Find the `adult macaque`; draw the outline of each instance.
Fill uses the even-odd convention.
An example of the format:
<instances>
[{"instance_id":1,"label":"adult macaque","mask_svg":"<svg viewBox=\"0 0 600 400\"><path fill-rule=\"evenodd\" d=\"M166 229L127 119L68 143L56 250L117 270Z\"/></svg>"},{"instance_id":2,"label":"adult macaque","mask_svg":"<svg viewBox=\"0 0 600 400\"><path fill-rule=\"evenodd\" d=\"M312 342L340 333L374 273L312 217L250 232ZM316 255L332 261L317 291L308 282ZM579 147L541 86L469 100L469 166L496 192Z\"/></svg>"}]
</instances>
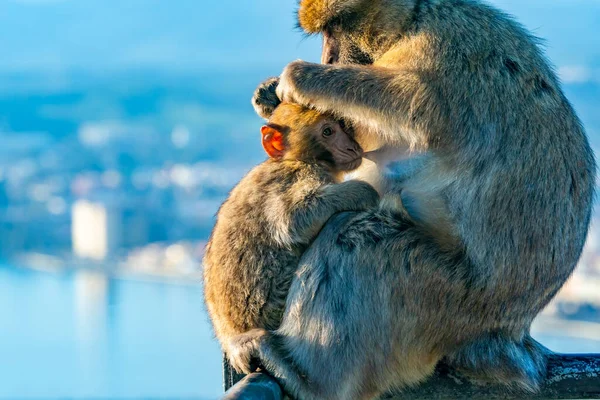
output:
<instances>
[{"instance_id":1,"label":"adult macaque","mask_svg":"<svg viewBox=\"0 0 600 400\"><path fill-rule=\"evenodd\" d=\"M473 377L535 391L545 375L546 351L528 335L531 322L570 276L581 253L589 224L595 181L595 161L582 125L563 93L555 75L530 33L503 13L476 0L302 0L298 14L300 24L308 34L323 34L323 65L295 61L283 70L277 90L280 99L301 103L351 121L357 130L357 139L364 149L394 148L400 165L409 165L400 179L388 176L382 190L398 194L411 218L407 217L399 201L383 201L380 209L335 217L325 227L300 262L299 272L291 287L282 326L275 332L256 330L235 339L254 356L259 356L268 370L282 382L287 392L297 398L364 399L425 379L442 358ZM257 96L253 102L264 116L273 97ZM261 89L271 94L276 84L271 81Z\"/></svg>"},{"instance_id":2,"label":"adult macaque","mask_svg":"<svg viewBox=\"0 0 600 400\"><path fill-rule=\"evenodd\" d=\"M356 169L362 162L362 149L332 117L292 104L281 104L274 112L267 125L262 128L263 145L270 159L253 169L234 189L219 211L216 225L211 236L204 260L205 300L216 334L232 364L241 370L240 362L235 358L239 351L230 345L230 338L254 328L276 329L280 324L285 305L286 296L301 255L329 218L340 211L365 210L378 204L378 194L369 184L359 181L338 182L342 173Z\"/></svg>"}]
</instances>

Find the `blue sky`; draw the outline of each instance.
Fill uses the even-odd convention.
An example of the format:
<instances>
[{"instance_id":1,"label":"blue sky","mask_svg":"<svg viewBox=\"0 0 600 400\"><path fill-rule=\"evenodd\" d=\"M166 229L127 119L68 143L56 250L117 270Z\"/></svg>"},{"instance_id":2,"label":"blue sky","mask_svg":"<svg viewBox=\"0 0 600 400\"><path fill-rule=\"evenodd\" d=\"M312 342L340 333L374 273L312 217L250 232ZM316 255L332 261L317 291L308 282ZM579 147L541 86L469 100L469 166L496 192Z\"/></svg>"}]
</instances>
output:
<instances>
[{"instance_id":1,"label":"blue sky","mask_svg":"<svg viewBox=\"0 0 600 400\"><path fill-rule=\"evenodd\" d=\"M216 69L267 68L276 73L289 61L294 59L317 60L320 44L317 38L305 39L294 27L294 11L297 0L221 0L216 2L201 0L0 0L0 71L31 70L61 71L71 69L102 70L146 68L174 71L181 70ZM547 39L548 54L557 66L571 65L600 66L600 0L493 0L492 3L513 14L537 35Z\"/></svg>"}]
</instances>

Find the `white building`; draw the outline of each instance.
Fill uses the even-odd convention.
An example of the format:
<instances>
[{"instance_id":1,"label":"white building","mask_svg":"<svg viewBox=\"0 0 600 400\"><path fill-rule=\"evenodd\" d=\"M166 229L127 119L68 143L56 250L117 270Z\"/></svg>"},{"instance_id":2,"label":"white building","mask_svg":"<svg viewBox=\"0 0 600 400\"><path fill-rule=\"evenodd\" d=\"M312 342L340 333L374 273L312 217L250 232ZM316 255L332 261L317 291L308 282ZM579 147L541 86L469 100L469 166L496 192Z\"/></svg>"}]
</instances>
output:
<instances>
[{"instance_id":1,"label":"white building","mask_svg":"<svg viewBox=\"0 0 600 400\"><path fill-rule=\"evenodd\" d=\"M73 252L75 256L85 259L91 259L101 261L114 255L115 251L119 248L121 239L121 221L120 214L117 209L110 207L103 203L92 202L84 200L79 200L73 205L72 212L72 240Z\"/></svg>"}]
</instances>

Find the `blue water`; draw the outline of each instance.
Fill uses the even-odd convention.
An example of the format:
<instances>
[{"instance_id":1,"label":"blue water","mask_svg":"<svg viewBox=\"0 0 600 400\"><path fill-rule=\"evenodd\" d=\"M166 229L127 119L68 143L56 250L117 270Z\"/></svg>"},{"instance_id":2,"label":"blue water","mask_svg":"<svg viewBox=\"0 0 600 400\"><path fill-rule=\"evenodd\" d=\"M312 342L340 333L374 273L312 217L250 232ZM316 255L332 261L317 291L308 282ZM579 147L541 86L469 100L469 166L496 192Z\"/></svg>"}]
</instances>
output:
<instances>
[{"instance_id":1,"label":"blue water","mask_svg":"<svg viewBox=\"0 0 600 400\"><path fill-rule=\"evenodd\" d=\"M0 264L0 399L121 398L177 398L216 399L221 392L221 357L219 348L212 335L203 305L200 285L183 285L113 279L86 270L57 274L4 266ZM563 352L600 352L600 336L597 341L593 333L584 338L563 337L561 332L541 331L536 337L553 350Z\"/></svg>"},{"instance_id":2,"label":"blue water","mask_svg":"<svg viewBox=\"0 0 600 400\"><path fill-rule=\"evenodd\" d=\"M109 279L103 275L84 271L71 272L67 274L46 273L0 266L0 398L97 398L192 397L202 399L215 399L221 392L222 371L220 350L213 338L203 306L202 293L199 285L178 285Z\"/></svg>"}]
</instances>

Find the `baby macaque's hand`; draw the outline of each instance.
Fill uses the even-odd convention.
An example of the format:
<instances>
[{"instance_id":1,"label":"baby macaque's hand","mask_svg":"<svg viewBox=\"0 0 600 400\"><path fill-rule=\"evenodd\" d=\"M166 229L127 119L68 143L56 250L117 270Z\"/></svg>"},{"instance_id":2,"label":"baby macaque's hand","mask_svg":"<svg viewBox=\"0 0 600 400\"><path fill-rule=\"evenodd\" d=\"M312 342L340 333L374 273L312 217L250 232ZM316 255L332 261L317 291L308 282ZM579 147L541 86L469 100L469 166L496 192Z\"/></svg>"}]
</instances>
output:
<instances>
[{"instance_id":1,"label":"baby macaque's hand","mask_svg":"<svg viewBox=\"0 0 600 400\"><path fill-rule=\"evenodd\" d=\"M234 337L229 342L227 355L231 365L238 373L249 374L253 372L256 368L256 360L260 357L259 351L261 342L269 333L263 329L255 329Z\"/></svg>"},{"instance_id":2,"label":"baby macaque's hand","mask_svg":"<svg viewBox=\"0 0 600 400\"><path fill-rule=\"evenodd\" d=\"M380 197L375 188L366 182L358 180L351 180L338 184L344 187L341 188L348 199L354 200L348 210L343 211L364 211L376 207L380 201Z\"/></svg>"}]
</instances>

